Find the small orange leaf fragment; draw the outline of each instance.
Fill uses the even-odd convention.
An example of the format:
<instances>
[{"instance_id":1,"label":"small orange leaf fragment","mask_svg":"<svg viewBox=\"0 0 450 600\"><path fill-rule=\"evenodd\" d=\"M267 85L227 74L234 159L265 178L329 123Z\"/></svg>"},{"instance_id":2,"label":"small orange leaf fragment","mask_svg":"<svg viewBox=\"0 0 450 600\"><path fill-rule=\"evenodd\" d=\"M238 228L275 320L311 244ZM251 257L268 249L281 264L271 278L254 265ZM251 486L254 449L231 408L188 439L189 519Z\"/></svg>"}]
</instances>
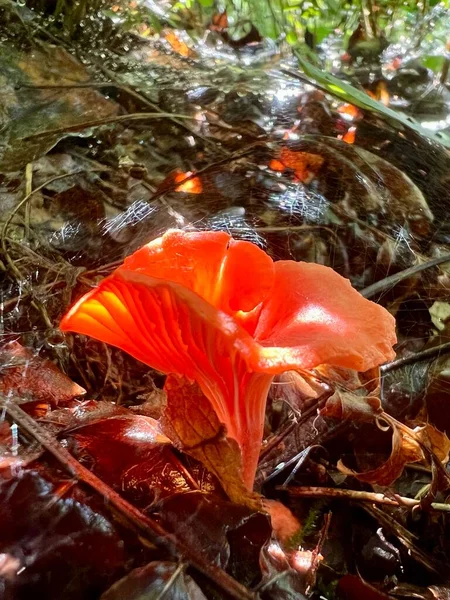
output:
<instances>
[{"instance_id":1,"label":"small orange leaf fragment","mask_svg":"<svg viewBox=\"0 0 450 600\"><path fill-rule=\"evenodd\" d=\"M193 54L191 50L187 45L187 44L180 40L174 31L170 31L165 34L165 39L170 45L173 50L178 54L186 58L190 57Z\"/></svg>"},{"instance_id":2,"label":"small orange leaf fragment","mask_svg":"<svg viewBox=\"0 0 450 600\"><path fill-rule=\"evenodd\" d=\"M350 127L346 133L342 136L343 141L349 144L354 144L356 137L356 127Z\"/></svg>"},{"instance_id":3,"label":"small orange leaf fragment","mask_svg":"<svg viewBox=\"0 0 450 600\"><path fill-rule=\"evenodd\" d=\"M192 177L193 173L189 171L185 173L179 172L175 175L174 179L175 183L179 183L175 189L176 192L179 192L195 194L201 194L203 190L202 182L199 177Z\"/></svg>"},{"instance_id":4,"label":"small orange leaf fragment","mask_svg":"<svg viewBox=\"0 0 450 600\"><path fill-rule=\"evenodd\" d=\"M291 169L294 171L296 179L305 183L309 183L320 169L324 163L324 159L319 155L301 151L293 151L286 147L282 147L279 159L272 159L269 164L269 166L272 170L279 171L283 171L287 169Z\"/></svg>"},{"instance_id":5,"label":"small orange leaf fragment","mask_svg":"<svg viewBox=\"0 0 450 600\"><path fill-rule=\"evenodd\" d=\"M351 118L351 119L360 118L361 118L363 113L354 105L349 103L345 103L338 108L338 112Z\"/></svg>"},{"instance_id":6,"label":"small orange leaf fragment","mask_svg":"<svg viewBox=\"0 0 450 600\"><path fill-rule=\"evenodd\" d=\"M269 168L275 171L278 171L283 172L286 168L286 166L280 161L276 159L272 159L269 164Z\"/></svg>"}]
</instances>

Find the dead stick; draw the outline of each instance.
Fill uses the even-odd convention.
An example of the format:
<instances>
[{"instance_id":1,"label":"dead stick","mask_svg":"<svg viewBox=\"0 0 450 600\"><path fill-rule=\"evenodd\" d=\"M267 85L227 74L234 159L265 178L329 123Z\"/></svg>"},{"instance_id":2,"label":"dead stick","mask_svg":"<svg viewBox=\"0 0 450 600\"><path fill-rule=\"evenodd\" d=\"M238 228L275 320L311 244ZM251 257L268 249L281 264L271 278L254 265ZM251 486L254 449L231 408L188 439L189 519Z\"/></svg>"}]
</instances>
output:
<instances>
[{"instance_id":1,"label":"dead stick","mask_svg":"<svg viewBox=\"0 0 450 600\"><path fill-rule=\"evenodd\" d=\"M82 130L106 125L130 121L136 121L154 119L158 119L176 117L180 119L194 120L194 117L183 115L176 115L169 113L158 112L156 113L133 113L103 118L84 122L59 128L41 131L41 132L29 135L21 139L26 140L38 138L47 135L57 135L66 133L82 131Z\"/></svg>"},{"instance_id":2,"label":"dead stick","mask_svg":"<svg viewBox=\"0 0 450 600\"><path fill-rule=\"evenodd\" d=\"M450 342L447 342L440 345L428 348L424 350L395 360L380 366L381 373L384 374L410 364L420 362L446 354L450 352Z\"/></svg>"},{"instance_id":3,"label":"dead stick","mask_svg":"<svg viewBox=\"0 0 450 600\"><path fill-rule=\"evenodd\" d=\"M393 287L401 281L429 268L445 263L450 262L450 254L446 254L408 268L398 273L396 273L367 287L359 292L366 298L371 298L378 293L381 293Z\"/></svg>"},{"instance_id":4,"label":"dead stick","mask_svg":"<svg viewBox=\"0 0 450 600\"><path fill-rule=\"evenodd\" d=\"M13 403L8 399L0 398L0 405L15 422L42 445L71 475L90 487L97 493L101 494L105 500L105 505L115 508L142 536L146 537L149 541L173 555L177 555L187 562L236 600L256 600L257 596L242 585L220 568L208 562L177 539L175 535L168 532L159 524L132 505L81 464L37 423L17 405Z\"/></svg>"},{"instance_id":5,"label":"dead stick","mask_svg":"<svg viewBox=\"0 0 450 600\"><path fill-rule=\"evenodd\" d=\"M376 493L361 491L320 487L292 487L287 489L280 486L283 491L287 491L292 497L319 497L344 498L351 501L366 502L399 507L410 508L421 505L421 501L416 499L396 495L389 497L381 493ZM444 512L450 512L450 504L442 503L431 503L430 507L434 510Z\"/></svg>"}]
</instances>

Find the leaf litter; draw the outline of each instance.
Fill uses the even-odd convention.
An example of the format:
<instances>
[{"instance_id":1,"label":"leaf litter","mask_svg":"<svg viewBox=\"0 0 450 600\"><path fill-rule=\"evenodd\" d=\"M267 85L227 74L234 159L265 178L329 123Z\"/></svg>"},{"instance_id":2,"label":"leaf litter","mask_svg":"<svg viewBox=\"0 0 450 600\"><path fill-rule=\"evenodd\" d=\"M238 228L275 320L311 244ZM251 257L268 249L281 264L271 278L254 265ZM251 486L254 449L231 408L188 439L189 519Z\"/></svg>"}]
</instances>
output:
<instances>
[{"instance_id":1,"label":"leaf litter","mask_svg":"<svg viewBox=\"0 0 450 600\"><path fill-rule=\"evenodd\" d=\"M449 301L448 246L448 152L439 144L370 110L348 111L340 100L300 80L280 66L286 58L263 44L250 56L225 44L223 53L168 31L165 45L135 38L132 50L120 54L103 41L102 60L74 43L35 32L30 45L23 22L7 4L1 7L22 44L8 42L0 52L2 125L1 159L1 405L1 509L0 590L4 598L48 597L137 598L141 596L184 598L344 598L379 597L445 598L449 594L448 554L448 417L447 328L445 307ZM158 420L164 408L163 377L117 349L81 336L62 336L57 327L64 310L139 247L173 228L225 230L236 238L254 242L276 259L303 260L333 267L365 295L386 306L397 319L397 361L363 377L354 372L319 369L280 376L271 387L256 490L286 508L284 519L266 505L272 524L261 505L247 507L231 501L204 464L205 446L183 453L192 438L174 447L168 442ZM388 88L407 95L400 72ZM232 466L240 457L227 446ZM381 431L379 423L389 423L390 431Z\"/></svg>"}]
</instances>

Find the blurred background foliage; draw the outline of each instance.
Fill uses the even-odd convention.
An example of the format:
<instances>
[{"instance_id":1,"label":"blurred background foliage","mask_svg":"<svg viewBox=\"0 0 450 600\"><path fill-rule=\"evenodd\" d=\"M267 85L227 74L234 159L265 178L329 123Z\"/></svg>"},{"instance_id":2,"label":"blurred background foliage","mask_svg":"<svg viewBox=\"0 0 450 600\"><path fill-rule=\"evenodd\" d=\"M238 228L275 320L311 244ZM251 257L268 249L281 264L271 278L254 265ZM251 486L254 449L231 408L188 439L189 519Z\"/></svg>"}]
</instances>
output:
<instances>
[{"instance_id":1,"label":"blurred background foliage","mask_svg":"<svg viewBox=\"0 0 450 600\"><path fill-rule=\"evenodd\" d=\"M140 35L149 36L159 33L165 25L182 29L196 38L202 35L212 22L220 26L220 15L226 14L229 38L236 40L242 39L256 29L261 37L276 41L284 41L293 46L305 46L315 51L323 45L328 46L338 44L345 47L359 28L359 36L363 39L369 53L374 40L384 39L417 49L423 44L421 55L428 49L433 57L442 61L449 35L449 16L450 0L328 0L119 0L115 3L103 0L27 0L29 4L50 16L72 34L87 20L107 17L126 30L138 31ZM439 68L439 60L430 61L430 67Z\"/></svg>"}]
</instances>

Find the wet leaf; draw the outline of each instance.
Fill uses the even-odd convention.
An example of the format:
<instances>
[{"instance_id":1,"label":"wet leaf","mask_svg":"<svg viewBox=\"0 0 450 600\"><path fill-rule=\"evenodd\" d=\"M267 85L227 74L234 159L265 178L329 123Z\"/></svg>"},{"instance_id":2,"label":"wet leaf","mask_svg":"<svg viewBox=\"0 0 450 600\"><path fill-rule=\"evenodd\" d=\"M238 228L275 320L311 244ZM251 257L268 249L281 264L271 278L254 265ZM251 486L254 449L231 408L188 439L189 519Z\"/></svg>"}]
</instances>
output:
<instances>
[{"instance_id":1,"label":"wet leaf","mask_svg":"<svg viewBox=\"0 0 450 600\"><path fill-rule=\"evenodd\" d=\"M297 180L308 184L320 170L323 164L325 159L318 154L314 154L300 151L293 151L286 147L282 147L279 157L271 161L269 165L272 170L281 171L288 169L293 170Z\"/></svg>"},{"instance_id":2,"label":"wet leaf","mask_svg":"<svg viewBox=\"0 0 450 600\"><path fill-rule=\"evenodd\" d=\"M306 74L311 77L330 93L343 100L353 104L363 109L374 112L376 114L384 116L387 121L398 125L404 129L411 128L420 135L431 139L450 148L450 139L448 135L439 133L439 135L421 126L419 123L403 114L395 111L372 99L366 94L357 89L351 85L316 67L309 61L303 57L297 52L296 55L300 65Z\"/></svg>"},{"instance_id":3,"label":"wet leaf","mask_svg":"<svg viewBox=\"0 0 450 600\"><path fill-rule=\"evenodd\" d=\"M241 451L236 441L226 437L226 431L224 425L219 422L216 414L209 401L201 391L197 384L189 384L186 380L169 375L164 388L167 394L167 403L160 421L162 430L179 450L192 456L206 466L211 472L217 476L229 498L234 501L257 509L260 505L260 500L245 487L241 472Z\"/></svg>"},{"instance_id":4,"label":"wet leaf","mask_svg":"<svg viewBox=\"0 0 450 600\"><path fill-rule=\"evenodd\" d=\"M67 434L67 438L75 442L73 450L77 457L90 467L100 478L114 488L119 490L140 505L147 506L157 497L188 491L196 488L196 483L175 456L167 438L161 433L157 421L140 415L129 414L114 416L81 426Z\"/></svg>"},{"instance_id":5,"label":"wet leaf","mask_svg":"<svg viewBox=\"0 0 450 600\"><path fill-rule=\"evenodd\" d=\"M321 412L322 416L340 419L348 419L360 421L371 421L383 412L379 398L380 390L380 375L378 366L362 374L349 369L341 369L322 365L318 370L326 377L329 384L335 387L334 393L330 396Z\"/></svg>"},{"instance_id":6,"label":"wet leaf","mask_svg":"<svg viewBox=\"0 0 450 600\"><path fill-rule=\"evenodd\" d=\"M100 119L117 114L118 107L94 89L88 87L75 87L79 83L84 83L89 80L89 75L84 66L62 48L42 43L34 47L30 53L20 52L8 45L3 45L0 54L0 70L2 74L0 100L0 107L6 118L2 130L3 140L0 146L0 170L9 170L20 169L27 163L51 149L57 142L65 136L64 128L96 119ZM27 139L28 136L55 129L61 130L61 133L49 134ZM38 88L47 85L75 86L49 89Z\"/></svg>"},{"instance_id":7,"label":"wet leaf","mask_svg":"<svg viewBox=\"0 0 450 600\"><path fill-rule=\"evenodd\" d=\"M4 598L64 598L68 600L95 597L123 571L126 558L122 541L112 524L102 515L95 511L79 497L75 499L67 495L59 496L58 486L34 471L22 472L18 476L7 479L0 479L0 526L2 533L0 541L0 589Z\"/></svg>"},{"instance_id":8,"label":"wet leaf","mask_svg":"<svg viewBox=\"0 0 450 600\"><path fill-rule=\"evenodd\" d=\"M134 570L117 582L101 596L101 600L159 600L163 597L167 600L207 600L201 590L191 577L185 573L183 568L174 563L161 561L150 563Z\"/></svg>"},{"instance_id":9,"label":"wet leaf","mask_svg":"<svg viewBox=\"0 0 450 600\"><path fill-rule=\"evenodd\" d=\"M346 467L340 459L337 465L339 470L344 474L353 476L361 481L382 486L387 486L393 483L401 474L406 464L421 461L424 457L423 453L419 445L414 439L414 434L411 430L411 437L402 429L393 425L392 430L392 449L391 454L387 461L378 467L374 469L364 472L357 472Z\"/></svg>"},{"instance_id":10,"label":"wet leaf","mask_svg":"<svg viewBox=\"0 0 450 600\"><path fill-rule=\"evenodd\" d=\"M13 341L0 348L0 361L1 365L0 376L0 392L7 396L15 396L19 402L39 402L48 403L52 405L65 404L77 397L85 394L85 390L71 380L57 368L54 363L46 359L41 358L30 350Z\"/></svg>"},{"instance_id":11,"label":"wet leaf","mask_svg":"<svg viewBox=\"0 0 450 600\"><path fill-rule=\"evenodd\" d=\"M389 600L391 597L375 588L371 585L355 575L347 574L339 580L337 588L338 596L339 600L360 600L364 597L364 600Z\"/></svg>"},{"instance_id":12,"label":"wet leaf","mask_svg":"<svg viewBox=\"0 0 450 600\"><path fill-rule=\"evenodd\" d=\"M251 585L259 576L259 552L270 536L271 530L269 518L261 512L255 512L247 507L198 492L190 492L165 498L157 505L158 515L165 527L188 545L192 547L201 549L202 553L213 563L225 568L246 585Z\"/></svg>"}]
</instances>

